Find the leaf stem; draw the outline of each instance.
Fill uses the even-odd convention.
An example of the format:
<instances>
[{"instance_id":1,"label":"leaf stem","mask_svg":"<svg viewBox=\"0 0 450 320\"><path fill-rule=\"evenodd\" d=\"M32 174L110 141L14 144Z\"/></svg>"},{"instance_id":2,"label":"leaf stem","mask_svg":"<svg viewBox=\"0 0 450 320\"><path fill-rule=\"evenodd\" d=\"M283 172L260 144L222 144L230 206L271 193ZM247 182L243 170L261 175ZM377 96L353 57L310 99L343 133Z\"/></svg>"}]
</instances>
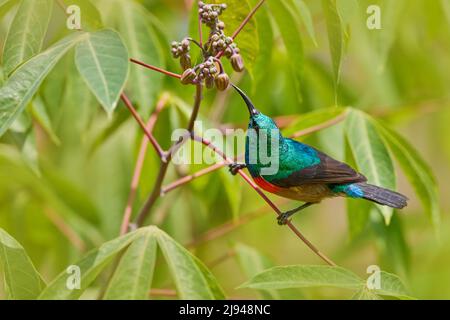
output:
<instances>
[{"instance_id":1,"label":"leaf stem","mask_svg":"<svg viewBox=\"0 0 450 320\"><path fill-rule=\"evenodd\" d=\"M168 76L175 77L173 78L181 79L181 75L171 72L155 66L147 64L141 61L137 60L133 58L129 58L131 62L144 67L151 70L159 72Z\"/></svg>"}]
</instances>

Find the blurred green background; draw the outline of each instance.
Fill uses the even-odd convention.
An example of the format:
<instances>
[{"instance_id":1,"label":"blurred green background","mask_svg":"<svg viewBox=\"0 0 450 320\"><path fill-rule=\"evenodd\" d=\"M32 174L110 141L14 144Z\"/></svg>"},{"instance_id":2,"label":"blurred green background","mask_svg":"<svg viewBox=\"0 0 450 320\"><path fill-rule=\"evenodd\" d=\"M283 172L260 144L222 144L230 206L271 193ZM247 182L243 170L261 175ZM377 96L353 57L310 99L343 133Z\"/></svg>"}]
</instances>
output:
<instances>
[{"instance_id":1,"label":"blurred green background","mask_svg":"<svg viewBox=\"0 0 450 320\"><path fill-rule=\"evenodd\" d=\"M327 28L327 18L320 0L288 1L268 0L236 42L246 53L247 73L232 75L232 79L246 91L260 110L271 116L297 120L305 113L341 106L350 106L364 111L394 129L409 141L429 165L438 182L441 223L434 227L417 196L401 170L396 170L399 190L412 200L407 208L395 214L390 227L384 226L379 213L373 209L362 230L350 235L345 199L331 199L311 208L294 218L294 224L317 246L340 265L366 278L368 265L379 265L382 269L399 275L415 297L427 299L450 299L450 219L449 215L450 141L450 1L344 0L336 2L341 24L340 28ZM121 103L111 118L104 113L76 71L72 51L62 59L46 79L27 110L0 140L0 225L23 245L45 279L49 280L92 248L118 236L142 133ZM277 226L274 213L242 179L229 176L226 168L199 179L161 198L151 213L148 224L156 224L185 246L226 222L236 227L220 237L191 246L192 252L210 268L231 298L258 298L258 291L234 289L249 278L236 254L243 244L268 257L274 265L305 264L322 264L320 260L286 228ZM84 19L95 27L104 26L118 30L132 57L180 73L180 68L170 54L170 43L190 35L196 39L194 0L103 0L93 2L96 9L86 9ZM142 117L147 119L161 94L169 94L169 102L158 120L154 133L164 148L169 148L172 129L186 126L195 88L181 85L177 80L131 65L127 88ZM206 92L200 116L211 128L224 123L244 128L247 121L247 114L239 97L229 90L223 93L212 90ZM342 123L301 139L341 160L346 159L346 142ZM158 160L153 151L149 149L133 212L138 211L151 189L157 173ZM45 49L70 32L66 29L64 12L55 3L44 45ZM3 45L20 1L0 1L0 49ZM344 290L320 288L303 290L286 296L292 298L347 298L352 295ZM329 36L334 42L340 36L343 54L338 83L330 54ZM377 3L381 8L382 30L370 30L366 27L367 7ZM243 13L258 1L229 1L227 29L230 34L236 25L236 19L232 17L233 3L239 3ZM166 183L201 168L197 166L170 168ZM171 287L162 263L157 269L153 286L159 288ZM93 297L108 275L103 273L86 297ZM295 203L272 197L284 209L295 207ZM256 211L258 217L244 220Z\"/></svg>"}]
</instances>

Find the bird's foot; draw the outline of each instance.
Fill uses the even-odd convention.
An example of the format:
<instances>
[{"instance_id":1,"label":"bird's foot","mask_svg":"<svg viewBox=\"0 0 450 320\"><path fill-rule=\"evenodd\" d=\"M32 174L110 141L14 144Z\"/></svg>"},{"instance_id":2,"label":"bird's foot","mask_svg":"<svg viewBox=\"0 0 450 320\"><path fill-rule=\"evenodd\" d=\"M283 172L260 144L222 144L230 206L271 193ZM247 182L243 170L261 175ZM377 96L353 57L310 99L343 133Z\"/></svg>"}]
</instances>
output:
<instances>
[{"instance_id":1,"label":"bird's foot","mask_svg":"<svg viewBox=\"0 0 450 320\"><path fill-rule=\"evenodd\" d=\"M289 219L292 215L292 213L290 212L284 212L279 215L277 219L278 221L278 225L282 226L287 224L290 220Z\"/></svg>"},{"instance_id":2,"label":"bird's foot","mask_svg":"<svg viewBox=\"0 0 450 320\"><path fill-rule=\"evenodd\" d=\"M240 163L234 163L229 165L229 170L232 175L237 175L238 172L243 169L246 168L246 164Z\"/></svg>"},{"instance_id":3,"label":"bird's foot","mask_svg":"<svg viewBox=\"0 0 450 320\"><path fill-rule=\"evenodd\" d=\"M282 226L287 224L291 221L288 219L296 213L314 204L309 202L310 203L306 203L299 207L294 209L280 214L277 219L278 220L278 224Z\"/></svg>"}]
</instances>

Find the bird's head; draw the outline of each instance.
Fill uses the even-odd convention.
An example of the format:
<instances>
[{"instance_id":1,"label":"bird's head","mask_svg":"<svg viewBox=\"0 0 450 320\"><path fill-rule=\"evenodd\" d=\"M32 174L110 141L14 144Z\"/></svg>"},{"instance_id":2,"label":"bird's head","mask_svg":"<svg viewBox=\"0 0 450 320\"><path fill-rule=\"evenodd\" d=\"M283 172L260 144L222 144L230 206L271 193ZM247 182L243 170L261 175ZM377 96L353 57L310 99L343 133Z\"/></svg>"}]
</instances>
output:
<instances>
[{"instance_id":1,"label":"bird's head","mask_svg":"<svg viewBox=\"0 0 450 320\"><path fill-rule=\"evenodd\" d=\"M245 93L241 89L236 86L232 84L233 88L238 92L246 104L250 115L249 128L257 130L257 131L261 129L268 130L278 129L278 128L274 121L269 117L263 114L257 110L251 101Z\"/></svg>"}]
</instances>

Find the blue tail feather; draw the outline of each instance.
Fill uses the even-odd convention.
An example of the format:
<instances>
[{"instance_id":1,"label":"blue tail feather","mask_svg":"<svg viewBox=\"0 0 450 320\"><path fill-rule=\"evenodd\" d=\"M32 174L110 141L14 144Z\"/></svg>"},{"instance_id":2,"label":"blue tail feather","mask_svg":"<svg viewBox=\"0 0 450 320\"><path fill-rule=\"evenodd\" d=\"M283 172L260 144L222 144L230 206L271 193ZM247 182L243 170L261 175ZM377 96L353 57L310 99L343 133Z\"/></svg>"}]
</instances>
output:
<instances>
[{"instance_id":1,"label":"blue tail feather","mask_svg":"<svg viewBox=\"0 0 450 320\"><path fill-rule=\"evenodd\" d=\"M362 198L372 201L378 204L385 205L394 208L401 209L407 206L408 198L401 194L384 188L372 185L365 183L356 183L354 185L360 188L363 193Z\"/></svg>"}]
</instances>

